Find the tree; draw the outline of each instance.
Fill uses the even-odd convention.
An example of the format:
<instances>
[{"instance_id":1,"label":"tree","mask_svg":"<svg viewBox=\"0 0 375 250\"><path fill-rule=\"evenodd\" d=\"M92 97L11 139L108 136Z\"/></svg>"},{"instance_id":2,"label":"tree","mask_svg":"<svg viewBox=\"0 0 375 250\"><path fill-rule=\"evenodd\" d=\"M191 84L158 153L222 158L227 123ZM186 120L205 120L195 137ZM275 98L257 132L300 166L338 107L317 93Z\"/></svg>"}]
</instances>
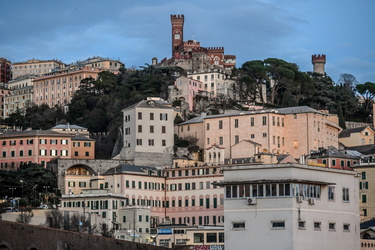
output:
<instances>
[{"instance_id":1,"label":"tree","mask_svg":"<svg viewBox=\"0 0 375 250\"><path fill-rule=\"evenodd\" d=\"M46 223L49 227L59 229L62 227L64 219L63 216L62 212L57 209L54 209L50 210L45 213L46 215Z\"/></svg>"},{"instance_id":2,"label":"tree","mask_svg":"<svg viewBox=\"0 0 375 250\"><path fill-rule=\"evenodd\" d=\"M369 82L367 82L363 84L358 84L356 87L357 92L362 96L364 102L363 105L365 109L368 113L370 113L372 109L372 102L375 96L375 83Z\"/></svg>"},{"instance_id":3,"label":"tree","mask_svg":"<svg viewBox=\"0 0 375 250\"><path fill-rule=\"evenodd\" d=\"M17 222L21 223L28 224L30 223L32 218L34 215L31 209L29 208L24 208L26 209L21 209L16 220Z\"/></svg>"},{"instance_id":4,"label":"tree","mask_svg":"<svg viewBox=\"0 0 375 250\"><path fill-rule=\"evenodd\" d=\"M341 74L337 83L339 85L343 86L352 90L355 90L358 83L358 82L354 76L352 74L344 73L345 74Z\"/></svg>"},{"instance_id":5,"label":"tree","mask_svg":"<svg viewBox=\"0 0 375 250\"><path fill-rule=\"evenodd\" d=\"M99 227L100 232L101 236L106 237L112 238L113 236L113 230L110 230L107 224L105 223L101 223Z\"/></svg>"},{"instance_id":6,"label":"tree","mask_svg":"<svg viewBox=\"0 0 375 250\"><path fill-rule=\"evenodd\" d=\"M341 103L342 102L338 102L337 105L337 113L339 120L339 126L344 129L346 128L345 120L343 114Z\"/></svg>"},{"instance_id":7,"label":"tree","mask_svg":"<svg viewBox=\"0 0 375 250\"><path fill-rule=\"evenodd\" d=\"M83 214L78 213L74 213L70 218L70 229L71 231L80 232L89 232L90 230L91 224L89 218L87 217Z\"/></svg>"}]
</instances>

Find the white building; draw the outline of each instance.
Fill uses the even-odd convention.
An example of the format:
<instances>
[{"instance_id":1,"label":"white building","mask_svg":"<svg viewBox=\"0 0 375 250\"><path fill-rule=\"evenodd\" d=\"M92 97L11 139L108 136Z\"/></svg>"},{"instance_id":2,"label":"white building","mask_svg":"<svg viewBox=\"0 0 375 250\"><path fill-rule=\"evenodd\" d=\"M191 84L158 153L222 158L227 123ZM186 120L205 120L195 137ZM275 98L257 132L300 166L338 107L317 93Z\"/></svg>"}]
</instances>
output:
<instances>
[{"instance_id":1,"label":"white building","mask_svg":"<svg viewBox=\"0 0 375 250\"><path fill-rule=\"evenodd\" d=\"M133 161L135 165L153 166L160 167L170 166L172 163L172 159L174 140L174 109L163 104L159 100L144 100L123 110L123 134L123 148L120 154L120 158L126 160Z\"/></svg>"},{"instance_id":2,"label":"white building","mask_svg":"<svg viewBox=\"0 0 375 250\"><path fill-rule=\"evenodd\" d=\"M232 249L322 249L360 249L358 187L358 178L355 171L332 169L321 167L315 167L297 164L272 164L267 165L235 166L223 167L224 173L225 199L224 203L225 229L225 249Z\"/></svg>"}]
</instances>

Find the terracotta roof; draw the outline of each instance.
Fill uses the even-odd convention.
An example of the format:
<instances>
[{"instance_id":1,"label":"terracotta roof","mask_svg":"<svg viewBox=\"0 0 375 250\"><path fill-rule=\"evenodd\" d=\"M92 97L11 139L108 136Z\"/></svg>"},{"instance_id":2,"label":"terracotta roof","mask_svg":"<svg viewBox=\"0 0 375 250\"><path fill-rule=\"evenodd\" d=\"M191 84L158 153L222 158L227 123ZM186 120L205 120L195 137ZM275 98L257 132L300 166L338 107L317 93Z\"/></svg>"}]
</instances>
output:
<instances>
[{"instance_id":1,"label":"terracotta roof","mask_svg":"<svg viewBox=\"0 0 375 250\"><path fill-rule=\"evenodd\" d=\"M39 136L53 136L66 137L70 137L70 135L60 133L48 130L26 130L22 131L7 131L4 133L0 135L0 138L22 137L29 136L34 136L32 137Z\"/></svg>"}]
</instances>

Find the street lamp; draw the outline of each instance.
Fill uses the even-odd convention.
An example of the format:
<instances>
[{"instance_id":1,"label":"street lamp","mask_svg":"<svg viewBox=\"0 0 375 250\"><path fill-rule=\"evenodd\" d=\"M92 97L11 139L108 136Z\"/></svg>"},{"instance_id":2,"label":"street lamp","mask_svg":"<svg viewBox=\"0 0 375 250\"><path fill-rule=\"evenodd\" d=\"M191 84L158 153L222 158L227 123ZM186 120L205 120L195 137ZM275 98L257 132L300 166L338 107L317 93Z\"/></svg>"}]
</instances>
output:
<instances>
[{"instance_id":1,"label":"street lamp","mask_svg":"<svg viewBox=\"0 0 375 250\"><path fill-rule=\"evenodd\" d=\"M22 187L21 186L22 190L21 195L21 199L23 199L23 185L24 181L22 180L20 180Z\"/></svg>"},{"instance_id":2,"label":"street lamp","mask_svg":"<svg viewBox=\"0 0 375 250\"><path fill-rule=\"evenodd\" d=\"M47 196L47 188L50 188L50 186L43 186L44 189L45 187L45 195ZM47 197L46 199L47 202Z\"/></svg>"}]
</instances>

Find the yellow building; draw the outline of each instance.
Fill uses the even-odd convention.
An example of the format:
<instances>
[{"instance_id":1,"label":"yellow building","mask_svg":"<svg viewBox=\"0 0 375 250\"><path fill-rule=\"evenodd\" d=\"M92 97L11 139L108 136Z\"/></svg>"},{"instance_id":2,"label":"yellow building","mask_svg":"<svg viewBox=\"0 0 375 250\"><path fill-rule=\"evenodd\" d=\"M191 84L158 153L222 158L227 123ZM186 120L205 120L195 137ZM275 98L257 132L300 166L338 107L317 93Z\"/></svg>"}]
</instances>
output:
<instances>
[{"instance_id":1,"label":"yellow building","mask_svg":"<svg viewBox=\"0 0 375 250\"><path fill-rule=\"evenodd\" d=\"M374 128L373 128L369 126L362 126L364 127L359 127L355 128L347 129L342 130L339 134L339 142L343 144L346 147L350 147L363 145L374 144L374 139L375 133Z\"/></svg>"},{"instance_id":2,"label":"yellow building","mask_svg":"<svg viewBox=\"0 0 375 250\"><path fill-rule=\"evenodd\" d=\"M361 220L366 221L375 217L375 193L372 191L375 187L375 163L373 162L371 163L363 163L353 166L354 170L358 172L359 178L359 198L360 202Z\"/></svg>"},{"instance_id":3,"label":"yellow building","mask_svg":"<svg viewBox=\"0 0 375 250\"><path fill-rule=\"evenodd\" d=\"M40 76L44 74L50 73L54 71L63 69L65 68L65 64L58 60L44 60L33 59L23 62L19 62L13 63L12 68L12 79L16 79L21 76L28 75L33 75Z\"/></svg>"}]
</instances>

